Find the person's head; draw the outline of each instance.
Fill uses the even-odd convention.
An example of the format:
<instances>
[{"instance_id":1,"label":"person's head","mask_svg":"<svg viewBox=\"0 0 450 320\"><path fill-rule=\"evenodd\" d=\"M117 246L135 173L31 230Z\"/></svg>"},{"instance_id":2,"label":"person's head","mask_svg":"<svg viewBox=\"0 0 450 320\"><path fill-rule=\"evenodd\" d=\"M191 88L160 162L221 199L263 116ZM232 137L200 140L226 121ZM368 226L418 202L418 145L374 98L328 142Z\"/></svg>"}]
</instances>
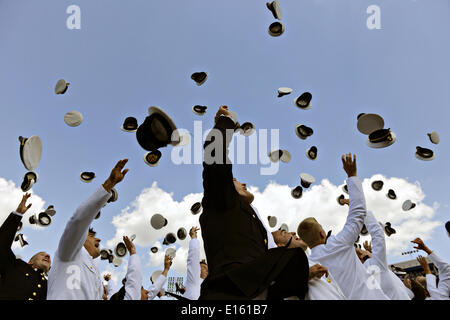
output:
<instances>
[{"instance_id":1,"label":"person's head","mask_svg":"<svg viewBox=\"0 0 450 320\"><path fill-rule=\"evenodd\" d=\"M46 273L50 270L51 264L51 259L49 254L45 252L40 252L31 257L31 258L28 263L30 265L34 268L38 268Z\"/></svg>"},{"instance_id":2,"label":"person's head","mask_svg":"<svg viewBox=\"0 0 450 320\"><path fill-rule=\"evenodd\" d=\"M203 280L204 279L208 276L208 266L205 260L204 259L200 261L200 276Z\"/></svg>"},{"instance_id":3,"label":"person's head","mask_svg":"<svg viewBox=\"0 0 450 320\"><path fill-rule=\"evenodd\" d=\"M251 204L252 203L254 199L254 195L247 190L246 185L245 183L242 183L238 181L238 180L234 178L233 180L235 188L238 194L243 197L246 201Z\"/></svg>"},{"instance_id":4,"label":"person's head","mask_svg":"<svg viewBox=\"0 0 450 320\"><path fill-rule=\"evenodd\" d=\"M412 300L425 300L429 295L427 291L419 282L415 280L411 280L411 290L414 294L414 298L413 296Z\"/></svg>"},{"instance_id":5,"label":"person's head","mask_svg":"<svg viewBox=\"0 0 450 320\"><path fill-rule=\"evenodd\" d=\"M325 244L327 239L327 233L323 229L321 225L317 222L315 218L310 217L303 220L298 226L297 233L302 240L311 248L321 244Z\"/></svg>"},{"instance_id":6,"label":"person's head","mask_svg":"<svg viewBox=\"0 0 450 320\"><path fill-rule=\"evenodd\" d=\"M94 259L100 256L100 239L96 238L96 233L91 227L88 232L88 234L84 243L85 248L91 256Z\"/></svg>"},{"instance_id":7,"label":"person's head","mask_svg":"<svg viewBox=\"0 0 450 320\"><path fill-rule=\"evenodd\" d=\"M145 289L143 289L145 288L141 286L141 300L148 300L148 295L149 291Z\"/></svg>"},{"instance_id":8,"label":"person's head","mask_svg":"<svg viewBox=\"0 0 450 320\"><path fill-rule=\"evenodd\" d=\"M275 242L278 247L283 247L289 244L288 248L296 248L300 247L301 248L305 251L307 248L307 244L298 237L295 232L288 232L284 230L279 230L272 232L272 234Z\"/></svg>"},{"instance_id":9,"label":"person's head","mask_svg":"<svg viewBox=\"0 0 450 320\"><path fill-rule=\"evenodd\" d=\"M357 255L361 262L361 263L365 264L363 263L368 259L372 257L371 253L370 252L363 249L357 248L359 247L355 247L355 250Z\"/></svg>"}]
</instances>

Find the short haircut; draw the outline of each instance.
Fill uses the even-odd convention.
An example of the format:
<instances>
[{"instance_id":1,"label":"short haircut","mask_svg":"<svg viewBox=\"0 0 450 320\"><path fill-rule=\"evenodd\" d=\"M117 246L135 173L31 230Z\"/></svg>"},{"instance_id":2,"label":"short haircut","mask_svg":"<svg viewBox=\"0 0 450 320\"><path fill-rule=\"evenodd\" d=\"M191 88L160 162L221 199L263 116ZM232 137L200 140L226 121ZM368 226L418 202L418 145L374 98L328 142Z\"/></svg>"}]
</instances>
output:
<instances>
[{"instance_id":1,"label":"short haircut","mask_svg":"<svg viewBox=\"0 0 450 320\"><path fill-rule=\"evenodd\" d=\"M204 259L203 258L200 262L200 264L203 264L207 266L206 260Z\"/></svg>"},{"instance_id":2,"label":"short haircut","mask_svg":"<svg viewBox=\"0 0 450 320\"><path fill-rule=\"evenodd\" d=\"M320 239L319 233L320 231L319 224L314 218L310 217L305 219L299 224L297 231L298 235L310 248L318 243L319 243Z\"/></svg>"},{"instance_id":3,"label":"short haircut","mask_svg":"<svg viewBox=\"0 0 450 320\"><path fill-rule=\"evenodd\" d=\"M38 255L42 253L46 253L44 252L39 252L37 253L30 258L29 263L32 263L33 264Z\"/></svg>"},{"instance_id":4,"label":"short haircut","mask_svg":"<svg viewBox=\"0 0 450 320\"><path fill-rule=\"evenodd\" d=\"M94 237L96 234L96 230L95 232L93 228L89 228L88 233L93 235Z\"/></svg>"},{"instance_id":5,"label":"short haircut","mask_svg":"<svg viewBox=\"0 0 450 320\"><path fill-rule=\"evenodd\" d=\"M426 296L426 291L424 287L415 280L411 279L411 290L414 294L414 298L413 296L412 300L425 300L427 295Z\"/></svg>"}]
</instances>

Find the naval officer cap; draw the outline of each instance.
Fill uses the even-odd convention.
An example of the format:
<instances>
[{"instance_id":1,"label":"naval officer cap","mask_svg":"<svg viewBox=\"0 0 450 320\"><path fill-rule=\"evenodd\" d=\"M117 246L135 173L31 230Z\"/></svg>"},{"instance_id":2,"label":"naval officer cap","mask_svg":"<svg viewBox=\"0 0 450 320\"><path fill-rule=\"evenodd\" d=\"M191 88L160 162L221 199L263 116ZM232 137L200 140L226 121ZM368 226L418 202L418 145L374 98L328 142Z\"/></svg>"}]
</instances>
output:
<instances>
[{"instance_id":1,"label":"naval officer cap","mask_svg":"<svg viewBox=\"0 0 450 320\"><path fill-rule=\"evenodd\" d=\"M395 200L397 197L395 191L393 189L389 189L387 194L385 195L390 199Z\"/></svg>"},{"instance_id":2,"label":"naval officer cap","mask_svg":"<svg viewBox=\"0 0 450 320\"><path fill-rule=\"evenodd\" d=\"M106 249L104 248L100 250L100 256L101 260L108 260L110 255L112 254L112 250L111 252L110 249Z\"/></svg>"},{"instance_id":3,"label":"naval officer cap","mask_svg":"<svg viewBox=\"0 0 450 320\"><path fill-rule=\"evenodd\" d=\"M373 132L369 134L369 136L366 142L366 145L372 148L384 148L392 145L396 140L396 136L394 132L391 132L390 128L386 129L380 129Z\"/></svg>"},{"instance_id":4,"label":"naval officer cap","mask_svg":"<svg viewBox=\"0 0 450 320\"><path fill-rule=\"evenodd\" d=\"M274 216L270 216L266 217L268 218L269 227L274 228L276 226L277 222L277 218Z\"/></svg>"},{"instance_id":5,"label":"naval officer cap","mask_svg":"<svg viewBox=\"0 0 450 320\"><path fill-rule=\"evenodd\" d=\"M284 223L280 226L279 230L288 232L289 230L288 225L285 223Z\"/></svg>"},{"instance_id":6,"label":"naval officer cap","mask_svg":"<svg viewBox=\"0 0 450 320\"><path fill-rule=\"evenodd\" d=\"M300 199L302 196L303 190L301 186L296 186L295 188L291 190L291 196L296 199Z\"/></svg>"},{"instance_id":7,"label":"naval officer cap","mask_svg":"<svg viewBox=\"0 0 450 320\"><path fill-rule=\"evenodd\" d=\"M291 158L291 155L289 151L287 150L275 150L269 152L269 157L272 162L277 162L280 160L283 162L287 163L290 162Z\"/></svg>"},{"instance_id":8,"label":"naval officer cap","mask_svg":"<svg viewBox=\"0 0 450 320\"><path fill-rule=\"evenodd\" d=\"M204 72L196 72L191 75L191 79L194 80L198 87L199 86L200 86L206 81L208 77L208 73Z\"/></svg>"},{"instance_id":9,"label":"naval officer cap","mask_svg":"<svg viewBox=\"0 0 450 320\"><path fill-rule=\"evenodd\" d=\"M71 127L75 127L79 126L82 122L83 121L83 117L81 113L75 110L74 110L66 113L64 117L64 121L67 125Z\"/></svg>"},{"instance_id":10,"label":"naval officer cap","mask_svg":"<svg viewBox=\"0 0 450 320\"><path fill-rule=\"evenodd\" d=\"M345 197L342 193L338 198L337 196L337 200L338 204L342 206L345 205L345 202L342 201L346 198Z\"/></svg>"},{"instance_id":11,"label":"naval officer cap","mask_svg":"<svg viewBox=\"0 0 450 320\"><path fill-rule=\"evenodd\" d=\"M144 156L144 162L148 165L152 167L157 166L159 163L160 158L161 160L162 154L159 150L153 150L155 151L147 152Z\"/></svg>"},{"instance_id":12,"label":"naval officer cap","mask_svg":"<svg viewBox=\"0 0 450 320\"><path fill-rule=\"evenodd\" d=\"M293 90L291 88L287 87L280 87L278 90L278 98L283 97L283 96L291 94Z\"/></svg>"},{"instance_id":13,"label":"naval officer cap","mask_svg":"<svg viewBox=\"0 0 450 320\"><path fill-rule=\"evenodd\" d=\"M127 249L126 246L124 242L119 242L116 246L114 251L116 256L122 258L120 257L124 257L127 253Z\"/></svg>"},{"instance_id":14,"label":"naval officer cap","mask_svg":"<svg viewBox=\"0 0 450 320\"><path fill-rule=\"evenodd\" d=\"M29 223L31 224L35 224L39 226L46 227L50 225L52 221L52 219L50 215L49 215L45 212L41 212L38 214L36 214L29 217Z\"/></svg>"},{"instance_id":15,"label":"naval officer cap","mask_svg":"<svg viewBox=\"0 0 450 320\"><path fill-rule=\"evenodd\" d=\"M343 192L347 194L349 194L348 190L348 186L345 184L342 188Z\"/></svg>"},{"instance_id":16,"label":"naval officer cap","mask_svg":"<svg viewBox=\"0 0 450 320\"><path fill-rule=\"evenodd\" d=\"M115 256L113 256L112 261L112 262L115 267L119 267L122 263L123 262L122 258Z\"/></svg>"},{"instance_id":17,"label":"naval officer cap","mask_svg":"<svg viewBox=\"0 0 450 320\"><path fill-rule=\"evenodd\" d=\"M193 105L192 111L196 114L201 116L205 114L207 109L207 106L195 105L194 107Z\"/></svg>"},{"instance_id":18,"label":"naval officer cap","mask_svg":"<svg viewBox=\"0 0 450 320\"><path fill-rule=\"evenodd\" d=\"M159 277L162 273L162 271L158 270L156 272L155 270L152 274L150 279L153 284Z\"/></svg>"},{"instance_id":19,"label":"naval officer cap","mask_svg":"<svg viewBox=\"0 0 450 320\"><path fill-rule=\"evenodd\" d=\"M284 25L280 22L275 22L271 24L268 29L268 32L272 37L276 37L280 36L284 33L285 29Z\"/></svg>"},{"instance_id":20,"label":"naval officer cap","mask_svg":"<svg viewBox=\"0 0 450 320\"><path fill-rule=\"evenodd\" d=\"M378 191L380 191L383 187L384 184L383 181L379 180L375 180L377 181L373 181L371 185L373 190Z\"/></svg>"},{"instance_id":21,"label":"naval officer cap","mask_svg":"<svg viewBox=\"0 0 450 320\"><path fill-rule=\"evenodd\" d=\"M149 114L144 121L138 128L136 133L136 137L139 144L144 150L153 151L168 145L177 146L180 142L180 136L176 126L171 118L162 110L154 106L151 106L148 111Z\"/></svg>"},{"instance_id":22,"label":"naval officer cap","mask_svg":"<svg viewBox=\"0 0 450 320\"><path fill-rule=\"evenodd\" d=\"M295 129L296 134L300 139L304 140L308 137L312 135L314 133L313 129L304 125L300 124L298 124Z\"/></svg>"},{"instance_id":23,"label":"naval officer cap","mask_svg":"<svg viewBox=\"0 0 450 320\"><path fill-rule=\"evenodd\" d=\"M373 132L384 128L384 120L380 115L376 114L370 114L362 113L358 115L357 120L357 128L361 133L365 135L369 135Z\"/></svg>"},{"instance_id":24,"label":"naval officer cap","mask_svg":"<svg viewBox=\"0 0 450 320\"><path fill-rule=\"evenodd\" d=\"M165 245L172 244L176 242L176 237L174 233L167 233L165 237L163 243Z\"/></svg>"},{"instance_id":25,"label":"naval officer cap","mask_svg":"<svg viewBox=\"0 0 450 320\"><path fill-rule=\"evenodd\" d=\"M396 230L391 227L391 223L390 222L386 222L384 226L384 230L386 235L389 237L393 234L397 233L396 232Z\"/></svg>"},{"instance_id":26,"label":"naval officer cap","mask_svg":"<svg viewBox=\"0 0 450 320\"><path fill-rule=\"evenodd\" d=\"M22 248L27 245L28 245L28 242L24 239L24 235L21 233L16 235L14 241L19 241L20 244Z\"/></svg>"},{"instance_id":27,"label":"naval officer cap","mask_svg":"<svg viewBox=\"0 0 450 320\"><path fill-rule=\"evenodd\" d=\"M304 92L298 97L294 100L295 105L300 108L304 110L307 110L311 108L312 107L311 102L312 98L312 94L309 92Z\"/></svg>"},{"instance_id":28,"label":"naval officer cap","mask_svg":"<svg viewBox=\"0 0 450 320\"><path fill-rule=\"evenodd\" d=\"M202 206L200 202L198 202L194 203L191 207L191 213L195 215L199 213L201 210Z\"/></svg>"},{"instance_id":29,"label":"naval officer cap","mask_svg":"<svg viewBox=\"0 0 450 320\"><path fill-rule=\"evenodd\" d=\"M306 151L306 156L311 160L315 160L317 159L318 151L317 147L315 146L313 146Z\"/></svg>"},{"instance_id":30,"label":"naval officer cap","mask_svg":"<svg viewBox=\"0 0 450 320\"><path fill-rule=\"evenodd\" d=\"M26 192L30 190L34 184L38 181L38 177L37 173L33 172L27 172L24 176L23 181L21 185L21 190L24 192Z\"/></svg>"},{"instance_id":31,"label":"naval officer cap","mask_svg":"<svg viewBox=\"0 0 450 320\"><path fill-rule=\"evenodd\" d=\"M168 221L166 218L165 218L160 214L154 214L151 219L151 224L154 229L158 230L162 228L167 225Z\"/></svg>"},{"instance_id":32,"label":"naval officer cap","mask_svg":"<svg viewBox=\"0 0 450 320\"><path fill-rule=\"evenodd\" d=\"M176 257L176 250L173 248L167 248L165 252L165 255L168 256L173 259Z\"/></svg>"},{"instance_id":33,"label":"naval officer cap","mask_svg":"<svg viewBox=\"0 0 450 320\"><path fill-rule=\"evenodd\" d=\"M153 253L157 253L158 252L158 248L155 246L151 248L151 252Z\"/></svg>"},{"instance_id":34,"label":"naval officer cap","mask_svg":"<svg viewBox=\"0 0 450 320\"><path fill-rule=\"evenodd\" d=\"M185 228L181 227L182 228L179 228L177 232L177 236L179 240L184 240L186 238L187 234L187 232Z\"/></svg>"},{"instance_id":35,"label":"naval officer cap","mask_svg":"<svg viewBox=\"0 0 450 320\"><path fill-rule=\"evenodd\" d=\"M278 0L276 0L272 2L267 2L266 5L273 15L274 18L278 20L281 20L282 18L282 13L280 4Z\"/></svg>"},{"instance_id":36,"label":"naval officer cap","mask_svg":"<svg viewBox=\"0 0 450 320\"><path fill-rule=\"evenodd\" d=\"M427 133L428 136L430 140L433 144L439 144L440 140L439 136L437 132L433 131L432 133Z\"/></svg>"},{"instance_id":37,"label":"naval officer cap","mask_svg":"<svg viewBox=\"0 0 450 320\"><path fill-rule=\"evenodd\" d=\"M34 171L38 166L41 159L42 153L42 142L39 136L31 136L30 138L26 138L21 136L19 137L20 147L20 157L23 164L26 169L30 171Z\"/></svg>"},{"instance_id":38,"label":"naval officer cap","mask_svg":"<svg viewBox=\"0 0 450 320\"><path fill-rule=\"evenodd\" d=\"M92 180L96 177L94 172L82 172L80 175L80 180L83 182L88 183L92 182Z\"/></svg>"},{"instance_id":39,"label":"naval officer cap","mask_svg":"<svg viewBox=\"0 0 450 320\"><path fill-rule=\"evenodd\" d=\"M309 186L315 182L315 178L309 174L305 173L301 173L303 174L300 174L301 184L304 188L309 188Z\"/></svg>"},{"instance_id":40,"label":"naval officer cap","mask_svg":"<svg viewBox=\"0 0 450 320\"><path fill-rule=\"evenodd\" d=\"M59 79L61 80L58 80L55 86L54 90L55 94L64 94L67 90L70 84L71 83L67 83L64 79Z\"/></svg>"},{"instance_id":41,"label":"naval officer cap","mask_svg":"<svg viewBox=\"0 0 450 320\"><path fill-rule=\"evenodd\" d=\"M408 211L416 207L416 204L414 203L410 200L407 200L403 202L402 207L403 211Z\"/></svg>"},{"instance_id":42,"label":"naval officer cap","mask_svg":"<svg viewBox=\"0 0 450 320\"><path fill-rule=\"evenodd\" d=\"M138 123L136 118L134 117L127 117L124 121L120 129L125 132L136 132L138 128Z\"/></svg>"},{"instance_id":43,"label":"naval officer cap","mask_svg":"<svg viewBox=\"0 0 450 320\"><path fill-rule=\"evenodd\" d=\"M255 131L255 126L250 122L244 122L239 128L240 133L245 136L249 136L253 134Z\"/></svg>"},{"instance_id":44,"label":"naval officer cap","mask_svg":"<svg viewBox=\"0 0 450 320\"><path fill-rule=\"evenodd\" d=\"M415 155L417 159L425 161L429 161L434 159L435 158L434 153L431 149L423 148L419 146L417 146Z\"/></svg>"}]
</instances>

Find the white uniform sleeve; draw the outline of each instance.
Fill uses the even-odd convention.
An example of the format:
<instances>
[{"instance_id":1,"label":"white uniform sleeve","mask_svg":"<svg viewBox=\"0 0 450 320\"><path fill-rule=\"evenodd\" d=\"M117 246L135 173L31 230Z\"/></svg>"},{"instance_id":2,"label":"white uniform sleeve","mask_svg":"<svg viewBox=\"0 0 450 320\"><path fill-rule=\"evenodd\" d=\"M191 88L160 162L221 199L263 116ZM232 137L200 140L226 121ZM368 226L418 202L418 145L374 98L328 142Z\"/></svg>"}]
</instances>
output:
<instances>
[{"instance_id":1,"label":"white uniform sleeve","mask_svg":"<svg viewBox=\"0 0 450 320\"><path fill-rule=\"evenodd\" d=\"M187 266L187 272L185 285L186 289L184 296L185 297L192 300L193 298L189 295L195 291L194 287L200 287L200 269L201 271L200 262L200 244L198 239L195 238L190 240L188 253Z\"/></svg>"},{"instance_id":2,"label":"white uniform sleeve","mask_svg":"<svg viewBox=\"0 0 450 320\"><path fill-rule=\"evenodd\" d=\"M111 196L111 194L106 191L103 186L100 186L94 193L79 206L68 222L60 240L56 254L60 260L66 262L74 260L81 248L82 248L87 236L89 227L97 214Z\"/></svg>"},{"instance_id":3,"label":"white uniform sleeve","mask_svg":"<svg viewBox=\"0 0 450 320\"><path fill-rule=\"evenodd\" d=\"M166 280L166 278L164 275L160 275L155 281L149 289L148 298L148 300L153 300L161 290Z\"/></svg>"},{"instance_id":4,"label":"white uniform sleeve","mask_svg":"<svg viewBox=\"0 0 450 320\"><path fill-rule=\"evenodd\" d=\"M372 213L372 212L368 211L365 220L365 224L368 231L371 236L372 240L372 263L374 263L382 270L387 270L388 268L387 260L386 255L386 250L385 235L383 230L378 222Z\"/></svg>"},{"instance_id":5,"label":"white uniform sleeve","mask_svg":"<svg viewBox=\"0 0 450 320\"><path fill-rule=\"evenodd\" d=\"M437 268L439 273L439 283L437 288L440 293L441 296L447 299L449 298L450 292L450 265L441 258L433 251L428 257L433 263ZM427 279L427 286L428 284L428 277Z\"/></svg>"},{"instance_id":6,"label":"white uniform sleeve","mask_svg":"<svg viewBox=\"0 0 450 320\"><path fill-rule=\"evenodd\" d=\"M126 279L125 288L125 293L124 300L140 300L141 298L142 275L140 257L136 254L134 254L129 257Z\"/></svg>"},{"instance_id":7,"label":"white uniform sleeve","mask_svg":"<svg viewBox=\"0 0 450 320\"><path fill-rule=\"evenodd\" d=\"M338 233L335 237L330 237L331 240L342 244L349 245L353 245L357 239L360 232L362 228L366 214L366 205L361 180L357 177L351 177L347 179L347 185L349 193L349 211L347 219L342 231Z\"/></svg>"},{"instance_id":8,"label":"white uniform sleeve","mask_svg":"<svg viewBox=\"0 0 450 320\"><path fill-rule=\"evenodd\" d=\"M104 281L104 285L106 290L107 300L110 300L111 296L115 293L113 289L114 289L112 283L111 279L110 281L106 282L107 281Z\"/></svg>"}]
</instances>

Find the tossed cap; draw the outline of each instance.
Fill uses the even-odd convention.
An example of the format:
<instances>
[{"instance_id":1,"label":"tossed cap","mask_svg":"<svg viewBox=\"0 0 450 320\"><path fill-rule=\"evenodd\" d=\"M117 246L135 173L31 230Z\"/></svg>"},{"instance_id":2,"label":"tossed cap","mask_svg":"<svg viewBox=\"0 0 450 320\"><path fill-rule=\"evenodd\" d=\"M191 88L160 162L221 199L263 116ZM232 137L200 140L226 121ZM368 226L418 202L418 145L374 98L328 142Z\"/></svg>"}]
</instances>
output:
<instances>
[{"instance_id":1,"label":"tossed cap","mask_svg":"<svg viewBox=\"0 0 450 320\"><path fill-rule=\"evenodd\" d=\"M393 189L389 189L387 194L385 195L390 199L395 200L397 197L395 191Z\"/></svg>"},{"instance_id":2,"label":"tossed cap","mask_svg":"<svg viewBox=\"0 0 450 320\"><path fill-rule=\"evenodd\" d=\"M176 254L176 250L173 248L167 248L165 252L165 255L171 257L173 259L175 258Z\"/></svg>"},{"instance_id":3,"label":"tossed cap","mask_svg":"<svg viewBox=\"0 0 450 320\"><path fill-rule=\"evenodd\" d=\"M179 228L177 232L177 236L179 240L184 240L186 238L187 234L187 232L185 228L181 227L182 228Z\"/></svg>"},{"instance_id":4,"label":"tossed cap","mask_svg":"<svg viewBox=\"0 0 450 320\"><path fill-rule=\"evenodd\" d=\"M309 186L315 182L315 178L309 174L305 173L301 173L303 174L300 174L301 184L304 188L309 188Z\"/></svg>"},{"instance_id":5,"label":"tossed cap","mask_svg":"<svg viewBox=\"0 0 450 320\"><path fill-rule=\"evenodd\" d=\"M445 225L445 227L450 237L450 221L447 221Z\"/></svg>"},{"instance_id":6,"label":"tossed cap","mask_svg":"<svg viewBox=\"0 0 450 320\"><path fill-rule=\"evenodd\" d=\"M158 248L154 246L154 247L151 248L151 252L153 253L157 253L158 252Z\"/></svg>"},{"instance_id":7,"label":"tossed cap","mask_svg":"<svg viewBox=\"0 0 450 320\"><path fill-rule=\"evenodd\" d=\"M277 222L277 218L274 216L268 216L269 227L274 228L276 226Z\"/></svg>"},{"instance_id":8,"label":"tossed cap","mask_svg":"<svg viewBox=\"0 0 450 320\"><path fill-rule=\"evenodd\" d=\"M144 156L144 162L148 165L152 167L157 166L159 163L160 158L161 160L162 154L159 150L153 150L155 151L147 152Z\"/></svg>"},{"instance_id":9,"label":"tossed cap","mask_svg":"<svg viewBox=\"0 0 450 320\"><path fill-rule=\"evenodd\" d=\"M67 125L71 127L75 127L79 126L82 122L83 121L83 117L81 113L77 111L73 110L66 113L64 117L64 121Z\"/></svg>"},{"instance_id":10,"label":"tossed cap","mask_svg":"<svg viewBox=\"0 0 450 320\"><path fill-rule=\"evenodd\" d=\"M96 177L94 172L83 172L80 174L80 178L82 182L88 183L92 182L92 180Z\"/></svg>"},{"instance_id":11,"label":"tossed cap","mask_svg":"<svg viewBox=\"0 0 450 320\"><path fill-rule=\"evenodd\" d=\"M284 32L285 28L283 24L280 22L275 22L271 24L268 29L268 32L271 36L276 37L281 36Z\"/></svg>"},{"instance_id":12,"label":"tossed cap","mask_svg":"<svg viewBox=\"0 0 450 320\"><path fill-rule=\"evenodd\" d=\"M435 157L434 153L431 149L423 148L419 146L417 146L415 155L417 159L425 161L430 161L434 159Z\"/></svg>"},{"instance_id":13,"label":"tossed cap","mask_svg":"<svg viewBox=\"0 0 450 320\"><path fill-rule=\"evenodd\" d=\"M110 254L109 253L108 249L107 249L104 248L100 250L100 256L101 260L108 260Z\"/></svg>"},{"instance_id":14,"label":"tossed cap","mask_svg":"<svg viewBox=\"0 0 450 320\"><path fill-rule=\"evenodd\" d=\"M51 216L44 212L41 212L41 213L33 215L29 217L29 223L31 224L35 224L40 226L45 227L49 226L51 224L52 220Z\"/></svg>"},{"instance_id":15,"label":"tossed cap","mask_svg":"<svg viewBox=\"0 0 450 320\"><path fill-rule=\"evenodd\" d=\"M23 222L21 221L19 221L18 228L17 227L17 232L18 232L22 229L23 225Z\"/></svg>"},{"instance_id":16,"label":"tossed cap","mask_svg":"<svg viewBox=\"0 0 450 320\"><path fill-rule=\"evenodd\" d=\"M198 86L200 86L206 81L208 77L208 73L204 72L196 72L191 75L191 79L195 81Z\"/></svg>"},{"instance_id":17,"label":"tossed cap","mask_svg":"<svg viewBox=\"0 0 450 320\"><path fill-rule=\"evenodd\" d=\"M176 242L176 237L174 233L169 233L165 236L163 244L164 244L166 245L171 244Z\"/></svg>"},{"instance_id":18,"label":"tossed cap","mask_svg":"<svg viewBox=\"0 0 450 320\"><path fill-rule=\"evenodd\" d=\"M116 246L114 251L116 256L119 257L124 257L127 253L127 249L125 243L121 242L119 242Z\"/></svg>"},{"instance_id":19,"label":"tossed cap","mask_svg":"<svg viewBox=\"0 0 450 320\"><path fill-rule=\"evenodd\" d=\"M49 205L45 211L45 213L46 213L51 216L54 216L56 214L56 210L55 210L53 205Z\"/></svg>"},{"instance_id":20,"label":"tossed cap","mask_svg":"<svg viewBox=\"0 0 450 320\"><path fill-rule=\"evenodd\" d=\"M342 193L341 195L337 197L337 200L338 204L342 206L346 204L345 203L341 201L346 198L345 197Z\"/></svg>"},{"instance_id":21,"label":"tossed cap","mask_svg":"<svg viewBox=\"0 0 450 320\"><path fill-rule=\"evenodd\" d=\"M288 232L289 230L289 229L286 223L284 223L280 226L279 230L282 230Z\"/></svg>"},{"instance_id":22,"label":"tossed cap","mask_svg":"<svg viewBox=\"0 0 450 320\"><path fill-rule=\"evenodd\" d=\"M56 94L64 94L67 90L70 84L71 83L67 83L64 79L59 79L61 80L58 80L55 86L54 90Z\"/></svg>"},{"instance_id":23,"label":"tossed cap","mask_svg":"<svg viewBox=\"0 0 450 320\"><path fill-rule=\"evenodd\" d=\"M435 144L439 144L440 140L439 136L437 132L433 131L432 133L427 133L428 136L431 142Z\"/></svg>"},{"instance_id":24,"label":"tossed cap","mask_svg":"<svg viewBox=\"0 0 450 320\"><path fill-rule=\"evenodd\" d=\"M194 203L191 207L191 213L195 215L199 213L202 207L202 206L201 202L198 202Z\"/></svg>"},{"instance_id":25,"label":"tossed cap","mask_svg":"<svg viewBox=\"0 0 450 320\"><path fill-rule=\"evenodd\" d=\"M283 162L287 163L288 162L291 160L291 155L289 151L287 150L275 150L269 152L269 157L272 162L277 162L280 160Z\"/></svg>"},{"instance_id":26,"label":"tossed cap","mask_svg":"<svg viewBox=\"0 0 450 320\"><path fill-rule=\"evenodd\" d=\"M253 134L255 131L255 126L250 122L245 122L241 125L240 126L240 133L245 136L249 136Z\"/></svg>"},{"instance_id":27,"label":"tossed cap","mask_svg":"<svg viewBox=\"0 0 450 320\"><path fill-rule=\"evenodd\" d=\"M366 145L372 148L385 148L390 146L395 143L396 139L396 135L395 133L390 131L390 129L382 129L374 132L369 135L369 137L366 141Z\"/></svg>"},{"instance_id":28,"label":"tossed cap","mask_svg":"<svg viewBox=\"0 0 450 320\"><path fill-rule=\"evenodd\" d=\"M363 134L368 135L376 131L384 128L384 120L380 115L376 114L367 114L363 113L358 115L357 120L357 129Z\"/></svg>"},{"instance_id":29,"label":"tossed cap","mask_svg":"<svg viewBox=\"0 0 450 320\"><path fill-rule=\"evenodd\" d=\"M25 246L29 244L28 243L24 238L24 235L21 233L16 235L14 241L19 241L19 242L22 248L23 247Z\"/></svg>"},{"instance_id":30,"label":"tossed cap","mask_svg":"<svg viewBox=\"0 0 450 320\"><path fill-rule=\"evenodd\" d=\"M287 87L280 87L278 90L278 97L283 97L283 96L291 94L293 90L291 88Z\"/></svg>"},{"instance_id":31,"label":"tossed cap","mask_svg":"<svg viewBox=\"0 0 450 320\"><path fill-rule=\"evenodd\" d=\"M317 147L315 146L313 146L306 151L306 156L311 160L315 160L317 159L318 151Z\"/></svg>"},{"instance_id":32,"label":"tossed cap","mask_svg":"<svg viewBox=\"0 0 450 320\"><path fill-rule=\"evenodd\" d=\"M403 211L407 211L412 209L417 205L414 203L410 200L406 200L402 205L402 207Z\"/></svg>"},{"instance_id":33,"label":"tossed cap","mask_svg":"<svg viewBox=\"0 0 450 320\"><path fill-rule=\"evenodd\" d=\"M390 222L386 222L384 226L384 230L386 235L389 237L393 234L397 233L396 232L396 230L391 227L391 223Z\"/></svg>"},{"instance_id":34,"label":"tossed cap","mask_svg":"<svg viewBox=\"0 0 450 320\"><path fill-rule=\"evenodd\" d=\"M162 273L162 271L158 270L156 272L155 270L152 274L150 279L153 284Z\"/></svg>"},{"instance_id":35,"label":"tossed cap","mask_svg":"<svg viewBox=\"0 0 450 320\"><path fill-rule=\"evenodd\" d=\"M278 0L274 0L276 1L266 3L267 8L271 11L275 19L281 20L282 18L282 13L280 4Z\"/></svg>"},{"instance_id":36,"label":"tossed cap","mask_svg":"<svg viewBox=\"0 0 450 320\"><path fill-rule=\"evenodd\" d=\"M151 219L151 224L154 229L158 230L162 228L167 225L168 221L166 218L165 218L160 214L154 214Z\"/></svg>"},{"instance_id":37,"label":"tossed cap","mask_svg":"<svg viewBox=\"0 0 450 320\"><path fill-rule=\"evenodd\" d=\"M301 186L296 186L295 188L291 190L291 196L296 199L298 199L302 197L303 190Z\"/></svg>"},{"instance_id":38,"label":"tossed cap","mask_svg":"<svg viewBox=\"0 0 450 320\"><path fill-rule=\"evenodd\" d=\"M193 105L192 111L196 114L201 116L205 114L207 109L207 106L195 105L194 107Z\"/></svg>"},{"instance_id":39,"label":"tossed cap","mask_svg":"<svg viewBox=\"0 0 450 320\"><path fill-rule=\"evenodd\" d=\"M307 110L311 108L312 107L311 102L312 98L312 94L309 92L304 92L298 97L294 100L294 104L298 107L304 110Z\"/></svg>"},{"instance_id":40,"label":"tossed cap","mask_svg":"<svg viewBox=\"0 0 450 320\"><path fill-rule=\"evenodd\" d=\"M112 261L112 262L115 267L119 267L122 263L123 262L122 258L115 256L113 256Z\"/></svg>"},{"instance_id":41,"label":"tossed cap","mask_svg":"<svg viewBox=\"0 0 450 320\"><path fill-rule=\"evenodd\" d=\"M348 187L345 183L342 188L343 192L347 194L349 194L348 189Z\"/></svg>"},{"instance_id":42,"label":"tossed cap","mask_svg":"<svg viewBox=\"0 0 450 320\"><path fill-rule=\"evenodd\" d=\"M138 123L136 118L134 117L127 117L124 121L120 129L125 132L136 132L138 128Z\"/></svg>"},{"instance_id":43,"label":"tossed cap","mask_svg":"<svg viewBox=\"0 0 450 320\"><path fill-rule=\"evenodd\" d=\"M34 184L38 181L38 177L37 173L33 172L27 172L24 176L23 181L21 185L21 190L24 192L26 192L30 190Z\"/></svg>"},{"instance_id":44,"label":"tossed cap","mask_svg":"<svg viewBox=\"0 0 450 320\"><path fill-rule=\"evenodd\" d=\"M384 182L380 180L375 180L377 181L373 181L371 185L373 190L378 191L379 191L383 188Z\"/></svg>"},{"instance_id":45,"label":"tossed cap","mask_svg":"<svg viewBox=\"0 0 450 320\"><path fill-rule=\"evenodd\" d=\"M313 135L314 132L313 129L302 124L298 124L295 129L296 134L300 139L304 140L308 137L312 135Z\"/></svg>"},{"instance_id":46,"label":"tossed cap","mask_svg":"<svg viewBox=\"0 0 450 320\"><path fill-rule=\"evenodd\" d=\"M42 142L39 136L32 136L29 138L25 138L21 136L19 137L20 147L20 157L22 162L27 170L31 171L35 171L40 162L42 154Z\"/></svg>"}]
</instances>

